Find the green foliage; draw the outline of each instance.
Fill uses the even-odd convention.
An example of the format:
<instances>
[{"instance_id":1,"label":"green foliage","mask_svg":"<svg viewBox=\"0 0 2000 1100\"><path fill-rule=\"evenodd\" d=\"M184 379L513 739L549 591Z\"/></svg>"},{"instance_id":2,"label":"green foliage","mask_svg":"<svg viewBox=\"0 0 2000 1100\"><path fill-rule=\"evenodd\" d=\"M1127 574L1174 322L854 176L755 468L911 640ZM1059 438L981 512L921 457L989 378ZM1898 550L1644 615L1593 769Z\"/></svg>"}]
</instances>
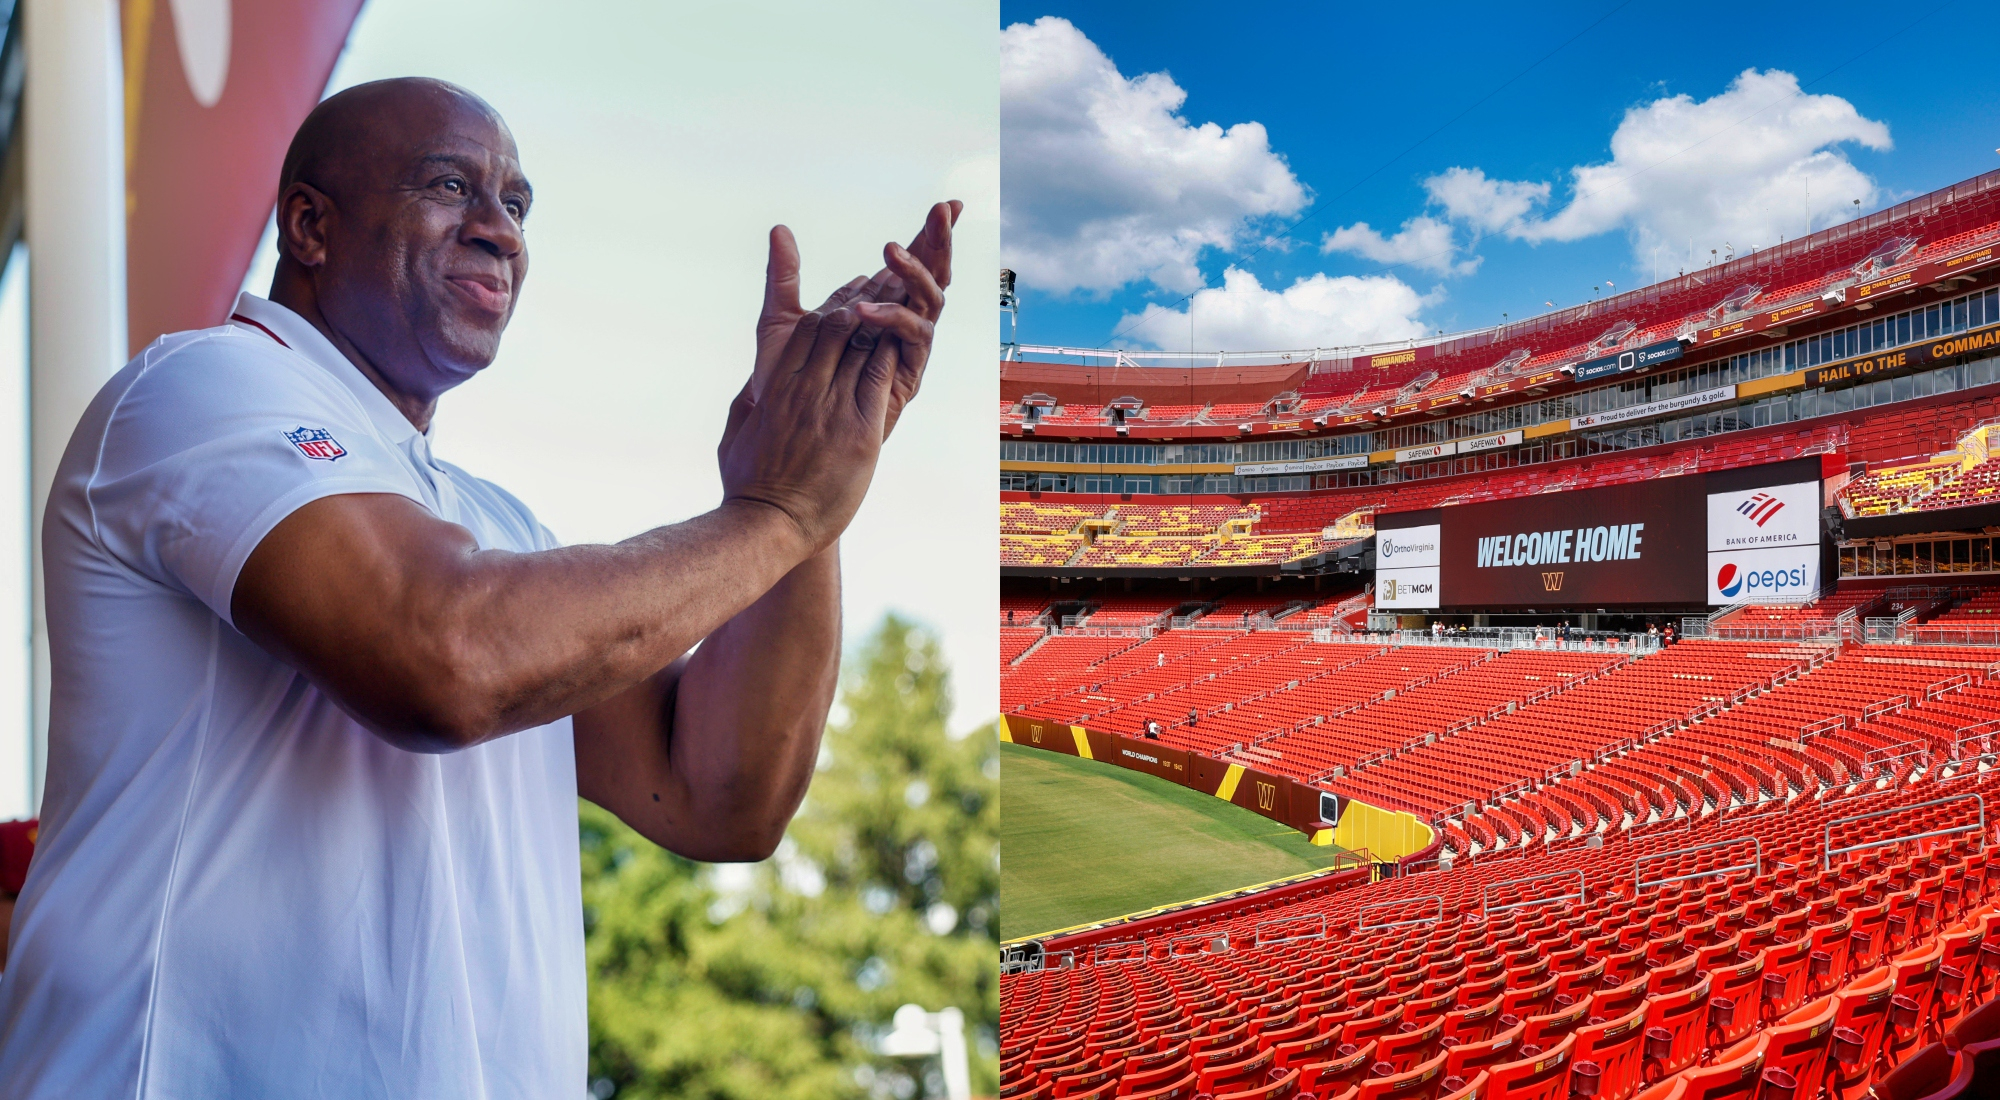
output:
<instances>
[{"instance_id":1,"label":"green foliage","mask_svg":"<svg viewBox=\"0 0 2000 1100\"><path fill-rule=\"evenodd\" d=\"M998 760L996 731L989 725L958 741L948 737L949 681L934 638L891 615L850 663L807 800L775 857L757 865L705 866L660 850L593 805L582 805L582 858L590 983L591 1074L600 1095L607 1080L621 1099L725 1100L942 1096L937 1063L899 1062L873 1053L897 1006L914 1001L932 1011L954 1005L966 1013L974 1095L997 1093Z\"/></svg>"}]
</instances>

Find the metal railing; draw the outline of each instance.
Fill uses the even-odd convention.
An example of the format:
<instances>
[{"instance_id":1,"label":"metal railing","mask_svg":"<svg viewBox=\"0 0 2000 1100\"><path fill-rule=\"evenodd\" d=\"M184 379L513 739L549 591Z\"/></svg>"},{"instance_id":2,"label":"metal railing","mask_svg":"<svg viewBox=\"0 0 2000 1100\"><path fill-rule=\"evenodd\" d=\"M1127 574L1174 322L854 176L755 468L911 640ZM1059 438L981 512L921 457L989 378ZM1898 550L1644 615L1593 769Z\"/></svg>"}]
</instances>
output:
<instances>
[{"instance_id":1,"label":"metal railing","mask_svg":"<svg viewBox=\"0 0 2000 1100\"><path fill-rule=\"evenodd\" d=\"M1587 900L1587 884L1582 869L1573 869L1506 880L1482 886L1482 913L1489 915L1493 913L1557 903L1574 899L1580 904ZM1577 883L1576 891L1495 906L1492 902L1493 893L1502 888L1512 886L1516 887L1539 882L1567 878L1574 875Z\"/></svg>"},{"instance_id":2,"label":"metal railing","mask_svg":"<svg viewBox=\"0 0 2000 1100\"><path fill-rule=\"evenodd\" d=\"M1146 958L1147 950L1145 942L1140 940L1099 943L1092 946L1090 961L1093 966L1102 964L1141 961ZM1137 949L1134 953L1120 954L1115 957L1109 957L1115 950L1125 948Z\"/></svg>"},{"instance_id":3,"label":"metal railing","mask_svg":"<svg viewBox=\"0 0 2000 1100\"><path fill-rule=\"evenodd\" d=\"M1027 972L1031 973L1054 969L1074 969L1077 963L1074 950L1064 950L1052 952L1042 951L1030 954L1020 947L1003 949L1000 971L1004 974Z\"/></svg>"},{"instance_id":4,"label":"metal railing","mask_svg":"<svg viewBox=\"0 0 2000 1100\"><path fill-rule=\"evenodd\" d=\"M1908 631L1910 644L1918 645L1975 645L2000 646L2000 627L1983 627L1926 624L1913 627Z\"/></svg>"},{"instance_id":5,"label":"metal railing","mask_svg":"<svg viewBox=\"0 0 2000 1100\"><path fill-rule=\"evenodd\" d=\"M1469 632L1437 635L1422 630L1366 631L1343 634L1322 628L1313 632L1315 641L1324 644L1350 644L1402 646L1451 646L1507 651L1531 649L1555 652L1600 653L1607 655L1641 656L1657 652L1661 645L1659 636L1636 633L1573 630L1568 643L1561 643L1546 629L1539 636L1532 628L1472 628ZM1285 623L1278 623L1273 629L1285 629Z\"/></svg>"},{"instance_id":6,"label":"metal railing","mask_svg":"<svg viewBox=\"0 0 2000 1100\"><path fill-rule=\"evenodd\" d=\"M1755 875L1762 875L1761 840L1753 835L1711 842L1683 849L1641 857L1634 861L1634 891L1668 884L1748 871ZM1684 874L1648 880L1643 877L1645 865L1677 857L1683 857L1710 850L1745 844L1753 845L1753 861L1745 864L1735 864Z\"/></svg>"},{"instance_id":7,"label":"metal railing","mask_svg":"<svg viewBox=\"0 0 2000 1100\"><path fill-rule=\"evenodd\" d=\"M1166 951L1170 958L1188 954L1211 953L1222 953L1228 951L1229 943L1227 934L1223 932L1187 934L1174 937L1169 940ZM1193 944L1197 950L1185 951L1180 949L1182 944ZM1215 947L1219 942L1220 948Z\"/></svg>"},{"instance_id":8,"label":"metal railing","mask_svg":"<svg viewBox=\"0 0 2000 1100\"><path fill-rule=\"evenodd\" d=\"M1996 751L1996 740L2000 738L2000 719L1994 719L1962 727L1955 732L1950 751L1950 759L1955 762L1963 761L1965 757L1965 747L1977 743L1979 748L1978 757L1983 758L1993 756Z\"/></svg>"},{"instance_id":9,"label":"metal railing","mask_svg":"<svg viewBox=\"0 0 2000 1100\"><path fill-rule=\"evenodd\" d=\"M1976 832L1982 851L1985 843L1986 825L1983 796L1976 793L1967 793L1908 806L1892 807L1828 821L1825 827L1822 849L1824 864L1830 867L1834 858L1858 851L1934 837ZM1977 823L1915 833L1875 838L1835 850L1831 844L1834 827L1871 820L1892 814L1922 810L1965 801L1975 802L1978 813Z\"/></svg>"}]
</instances>

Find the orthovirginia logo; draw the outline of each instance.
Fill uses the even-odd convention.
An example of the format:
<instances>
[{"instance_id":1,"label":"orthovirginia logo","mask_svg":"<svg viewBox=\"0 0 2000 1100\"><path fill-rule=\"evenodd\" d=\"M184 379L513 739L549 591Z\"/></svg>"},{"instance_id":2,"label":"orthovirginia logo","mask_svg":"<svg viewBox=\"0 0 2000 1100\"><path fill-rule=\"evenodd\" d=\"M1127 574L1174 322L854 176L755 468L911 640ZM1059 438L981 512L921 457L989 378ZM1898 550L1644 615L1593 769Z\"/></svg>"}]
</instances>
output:
<instances>
[{"instance_id":1,"label":"orthovirginia logo","mask_svg":"<svg viewBox=\"0 0 2000 1100\"><path fill-rule=\"evenodd\" d=\"M1724 563L1718 573L1716 581L1717 587L1723 596L1731 598L1735 597L1742 589L1743 579L1734 563Z\"/></svg>"},{"instance_id":2,"label":"orthovirginia logo","mask_svg":"<svg viewBox=\"0 0 2000 1100\"><path fill-rule=\"evenodd\" d=\"M1738 506L1737 511L1753 521L1760 529L1771 518L1775 516L1784 506L1783 502L1770 494L1760 492L1755 494Z\"/></svg>"},{"instance_id":3,"label":"orthovirginia logo","mask_svg":"<svg viewBox=\"0 0 2000 1100\"><path fill-rule=\"evenodd\" d=\"M1427 543L1411 544L1406 543L1399 546L1390 539L1384 538L1380 543L1379 556L1385 559L1393 556L1399 552L1406 554L1411 553L1426 553L1435 549L1434 544Z\"/></svg>"}]
</instances>

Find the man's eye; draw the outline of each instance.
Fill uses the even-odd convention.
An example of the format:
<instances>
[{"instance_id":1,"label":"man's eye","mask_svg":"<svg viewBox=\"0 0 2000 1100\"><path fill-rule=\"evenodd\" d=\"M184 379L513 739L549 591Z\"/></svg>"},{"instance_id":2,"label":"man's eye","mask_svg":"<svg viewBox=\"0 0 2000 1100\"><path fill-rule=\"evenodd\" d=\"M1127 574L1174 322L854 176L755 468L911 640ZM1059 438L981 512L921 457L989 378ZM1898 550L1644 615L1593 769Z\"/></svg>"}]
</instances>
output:
<instances>
[{"instance_id":1,"label":"man's eye","mask_svg":"<svg viewBox=\"0 0 2000 1100\"><path fill-rule=\"evenodd\" d=\"M464 194L467 190L465 183L461 180L457 179L448 179L443 182L442 186L447 190L455 194Z\"/></svg>"},{"instance_id":2,"label":"man's eye","mask_svg":"<svg viewBox=\"0 0 2000 1100\"><path fill-rule=\"evenodd\" d=\"M524 217L525 211L524 205L517 201L509 200L505 205L506 209L515 220L520 220Z\"/></svg>"}]
</instances>

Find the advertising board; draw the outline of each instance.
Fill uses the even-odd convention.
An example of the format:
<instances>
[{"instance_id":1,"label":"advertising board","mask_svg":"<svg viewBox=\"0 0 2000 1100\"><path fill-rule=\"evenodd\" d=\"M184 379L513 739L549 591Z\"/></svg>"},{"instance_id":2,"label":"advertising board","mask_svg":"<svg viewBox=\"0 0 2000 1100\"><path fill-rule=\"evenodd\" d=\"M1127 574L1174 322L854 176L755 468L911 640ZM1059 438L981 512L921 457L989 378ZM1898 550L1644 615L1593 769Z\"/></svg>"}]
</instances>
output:
<instances>
[{"instance_id":1,"label":"advertising board","mask_svg":"<svg viewBox=\"0 0 2000 1100\"><path fill-rule=\"evenodd\" d=\"M1385 530L1378 527L1376 541L1376 583L1373 606L1385 609L1433 609L1439 607L1442 530L1438 524L1432 523Z\"/></svg>"},{"instance_id":2,"label":"advertising board","mask_svg":"<svg viewBox=\"0 0 2000 1100\"><path fill-rule=\"evenodd\" d=\"M1821 551L1816 540L1813 544L1764 549L1724 551L1708 554L1708 603L1713 606L1750 601L1776 601L1811 598L1818 593L1820 585Z\"/></svg>"},{"instance_id":3,"label":"advertising board","mask_svg":"<svg viewBox=\"0 0 2000 1100\"><path fill-rule=\"evenodd\" d=\"M1704 527L1700 478L1669 478L1581 491L1536 495L1444 509L1442 527L1444 606L1555 607L1700 601Z\"/></svg>"},{"instance_id":4,"label":"advertising board","mask_svg":"<svg viewBox=\"0 0 2000 1100\"><path fill-rule=\"evenodd\" d=\"M1385 610L1634 608L1727 603L1755 597L1775 600L1816 594L1823 573L1820 458L1809 457L1761 466L1376 516L1376 608Z\"/></svg>"},{"instance_id":5,"label":"advertising board","mask_svg":"<svg viewBox=\"0 0 2000 1100\"><path fill-rule=\"evenodd\" d=\"M1234 467L1234 473L1239 476L1260 476L1294 474L1359 469L1367 467L1369 463L1369 454L1363 453L1328 458L1283 462L1246 464L1239 464Z\"/></svg>"}]
</instances>

